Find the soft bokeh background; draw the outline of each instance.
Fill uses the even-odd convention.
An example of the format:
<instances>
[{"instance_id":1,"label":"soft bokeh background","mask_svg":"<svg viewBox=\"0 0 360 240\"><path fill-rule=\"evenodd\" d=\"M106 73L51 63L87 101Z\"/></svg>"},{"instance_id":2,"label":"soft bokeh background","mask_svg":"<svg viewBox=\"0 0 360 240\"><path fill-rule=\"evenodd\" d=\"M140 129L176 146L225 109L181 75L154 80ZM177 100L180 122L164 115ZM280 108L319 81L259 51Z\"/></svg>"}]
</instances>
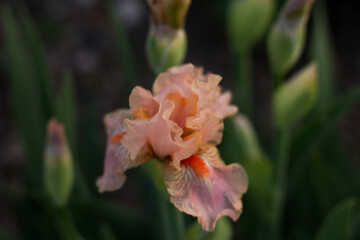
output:
<instances>
[{"instance_id":1,"label":"soft bokeh background","mask_svg":"<svg viewBox=\"0 0 360 240\"><path fill-rule=\"evenodd\" d=\"M9 4L19 15L18 9L26 8L34 21L45 50L46 61L54 88L54 94L58 94L62 83L64 69L72 72L75 85L76 99L76 129L79 136L79 158L85 174L86 182L92 193L96 196L95 179L102 173L104 150L106 141L102 120L104 114L118 108L128 107L128 96L131 88L127 81L126 67L119 58L116 37L109 18L109 8L114 10L117 18L122 24L134 57L136 79L138 84L150 89L155 77L149 68L144 53L145 41L149 26L149 10L144 0L122 0L112 1L90 0L9 0L0 2L0 9ZM193 0L188 14L186 28L188 36L188 50L185 61L201 66L206 70L223 76L222 87L231 90L234 84L230 49L225 31L224 22L228 1L216 0ZM337 94L343 94L360 81L360 33L358 26L360 19L360 6L353 1L340 1L330 0L326 2L331 46L335 68L328 70L334 72ZM19 187L24 186L24 174L27 162L22 142L13 120L9 94L8 61L4 53L4 31L0 31L0 179L4 185ZM253 68L252 74L253 78L256 120L261 129L257 129L264 149L269 151L271 142L271 111L270 100L272 83L264 40L256 46L251 56ZM360 105L358 104L340 120L338 135L329 135L328 141L337 140L347 157L344 164L360 175ZM101 196L129 206L142 215L148 214L148 208L138 176L137 170L132 170L128 172L128 179L123 188L119 191ZM0 191L0 230L5 232L10 236L21 236L29 231L19 219L20 210L14 207L11 198L6 198ZM290 72L298 70L311 56L309 40L299 64ZM341 182L335 191L339 191L353 182ZM312 23L310 19L308 40L312 37ZM316 229L321 221L317 218L312 227ZM318 193L313 193L313 198L318 198ZM325 181L333 181L330 175ZM234 225L235 233L240 230ZM302 239L308 239L306 233ZM241 216L238 224L242 224ZM35 214L33 221L37 221ZM300 203L296 206L302 208Z\"/></svg>"}]
</instances>

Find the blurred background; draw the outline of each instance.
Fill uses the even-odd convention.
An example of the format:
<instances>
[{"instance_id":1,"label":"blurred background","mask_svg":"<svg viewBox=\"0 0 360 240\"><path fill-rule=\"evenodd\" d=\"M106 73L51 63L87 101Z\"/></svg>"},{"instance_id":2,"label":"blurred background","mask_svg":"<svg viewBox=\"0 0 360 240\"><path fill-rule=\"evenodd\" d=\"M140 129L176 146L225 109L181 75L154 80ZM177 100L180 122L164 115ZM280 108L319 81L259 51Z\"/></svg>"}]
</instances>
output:
<instances>
[{"instance_id":1,"label":"blurred background","mask_svg":"<svg viewBox=\"0 0 360 240\"><path fill-rule=\"evenodd\" d=\"M141 176L141 170L132 170L127 173L127 182L121 190L101 195L96 192L95 179L102 174L106 138L102 119L105 114L118 108L128 108L128 95L135 84L150 89L155 77L147 63L144 47L149 28L149 8L144 0L119 0L113 1L91 0L1 0L0 5L1 19L0 46L0 239L77 239L73 237L65 238L58 237L50 238L57 228L52 222L53 217L39 198L36 188L27 180L29 159L13 115L12 94L9 69L23 75L29 69L13 68L6 52L9 47L7 41L4 12L11 9L22 46L27 50L19 52L18 58L31 55L31 35L23 23L30 19L43 49L47 75L53 96L60 96L64 90L63 83L72 78L70 86L74 102L63 105L72 107L73 129L76 133L76 164L82 173L82 184L86 190L75 184L75 195L82 196L83 192L95 199L105 200L110 202L83 202L75 197L70 201L71 215L77 230L86 239L143 239L144 235L157 239L154 235L146 235L156 223L138 222L152 216L150 200L142 184L148 180ZM360 197L359 179L360 173L360 101L356 101L337 118L332 131L322 135L322 140L316 144L321 150L306 154L297 162L290 163L290 179L298 174L300 178L289 181L289 195L285 208L284 239L312 239L333 205L348 197ZM330 58L332 62L328 70L334 84L333 98L344 95L358 85L360 80L360 32L357 25L360 21L360 6L353 1L317 0L314 5L312 16L309 21L307 39L304 51L299 61L285 76L290 76L312 59L314 42L314 24L316 13L322 12L324 30ZM223 77L221 84L225 90L233 90L235 85L231 50L226 31L226 17L229 0L193 0L188 13L185 27L188 38L188 49L185 60ZM273 135L271 106L272 78L266 48L266 36L254 46L250 55L254 110L254 126L264 152L270 152ZM246 207L248 201L245 196L244 213L236 224L230 223L233 239L267 239L260 232L257 221L248 216ZM302 168L297 165L300 160L308 163ZM309 164L309 159L317 158L321 160ZM187 225L194 219L185 216ZM353 224L360 222L359 214ZM301 145L294 152L302 152ZM111 210L114 204L120 209ZM283 2L278 0L278 10ZM108 216L99 216L105 211ZM334 159L329 160L328 155L332 155Z\"/></svg>"}]
</instances>

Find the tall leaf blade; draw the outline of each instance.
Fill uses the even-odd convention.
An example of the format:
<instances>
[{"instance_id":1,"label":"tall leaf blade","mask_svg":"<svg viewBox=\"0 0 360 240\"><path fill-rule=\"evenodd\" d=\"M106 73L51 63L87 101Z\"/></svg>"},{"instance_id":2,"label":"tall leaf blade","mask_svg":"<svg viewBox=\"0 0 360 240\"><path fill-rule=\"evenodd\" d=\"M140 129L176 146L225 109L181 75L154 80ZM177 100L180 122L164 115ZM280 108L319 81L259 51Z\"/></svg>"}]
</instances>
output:
<instances>
[{"instance_id":1,"label":"tall leaf blade","mask_svg":"<svg viewBox=\"0 0 360 240\"><path fill-rule=\"evenodd\" d=\"M31 161L28 166L29 173L28 174L31 179L35 179L36 184L40 184L41 168L45 131L45 117L40 96L40 87L34 76L33 68L30 61L25 48L21 40L20 32L12 12L7 6L2 11L2 23L4 34L4 40L6 61L8 69L10 94L12 109L18 128L22 136L25 146L27 152Z\"/></svg>"},{"instance_id":2,"label":"tall leaf blade","mask_svg":"<svg viewBox=\"0 0 360 240\"><path fill-rule=\"evenodd\" d=\"M315 240L325 240L350 239L352 225L356 215L359 213L359 200L356 198L351 198L342 201L333 208L325 219L321 226L316 235Z\"/></svg>"},{"instance_id":3,"label":"tall leaf blade","mask_svg":"<svg viewBox=\"0 0 360 240\"><path fill-rule=\"evenodd\" d=\"M51 86L51 80L46 63L44 50L40 39L39 34L36 28L33 20L28 13L27 10L23 9L20 15L22 24L24 28L25 37L28 41L29 50L31 54L32 61L34 65L34 70L36 79L37 79L40 90L41 98L44 110L47 118L51 117L53 113L53 96Z\"/></svg>"},{"instance_id":4,"label":"tall leaf blade","mask_svg":"<svg viewBox=\"0 0 360 240\"><path fill-rule=\"evenodd\" d=\"M341 118L349 110L359 104L360 98L360 84L354 86L350 91L342 96L336 98L321 110L316 113L304 123L303 127L299 128L294 135L295 135L294 140L292 144L292 156L300 157L303 151L309 147L314 140L318 139L319 136L327 132L329 128Z\"/></svg>"},{"instance_id":5,"label":"tall leaf blade","mask_svg":"<svg viewBox=\"0 0 360 240\"><path fill-rule=\"evenodd\" d=\"M119 20L116 15L115 8L110 4L108 4L107 11L108 18L110 21L110 25L116 42L116 46L118 54L119 59L123 69L124 73L129 89L132 89L137 83L137 75L134 66L134 55L132 51L128 37L124 28Z\"/></svg>"},{"instance_id":6,"label":"tall leaf blade","mask_svg":"<svg viewBox=\"0 0 360 240\"><path fill-rule=\"evenodd\" d=\"M65 127L65 131L71 151L73 155L75 168L75 188L79 190L82 194L87 195L89 193L81 168L78 155L77 137L76 110L76 102L75 95L74 82L72 76L70 72L65 72L63 78L63 84L56 102L56 116L59 122L63 123Z\"/></svg>"},{"instance_id":7,"label":"tall leaf blade","mask_svg":"<svg viewBox=\"0 0 360 240\"><path fill-rule=\"evenodd\" d=\"M75 104L76 104L75 100L74 85L71 73L69 72L65 72L63 78L63 84L62 86L56 102L56 116L59 122L63 123L65 126L65 130L66 134L71 150L75 156L76 148L76 138L77 140L76 131L76 115Z\"/></svg>"},{"instance_id":8,"label":"tall leaf blade","mask_svg":"<svg viewBox=\"0 0 360 240\"><path fill-rule=\"evenodd\" d=\"M315 4L314 15L314 23L312 28L311 51L312 59L317 63L318 67L318 78L319 88L318 101L317 103L318 107L324 107L328 101L332 98L335 92L335 81L334 76L336 67L333 60L333 56L331 40L327 18L326 9L326 2L322 0L323 1L319 1Z\"/></svg>"}]
</instances>

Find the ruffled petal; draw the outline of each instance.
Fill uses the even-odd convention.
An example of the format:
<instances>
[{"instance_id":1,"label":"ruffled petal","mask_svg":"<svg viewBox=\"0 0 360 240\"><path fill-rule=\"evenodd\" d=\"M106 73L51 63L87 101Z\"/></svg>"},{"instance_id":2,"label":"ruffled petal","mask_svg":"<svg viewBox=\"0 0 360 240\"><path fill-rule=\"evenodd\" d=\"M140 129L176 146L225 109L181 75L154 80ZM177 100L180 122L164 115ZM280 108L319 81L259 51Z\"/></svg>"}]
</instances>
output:
<instances>
[{"instance_id":1,"label":"ruffled petal","mask_svg":"<svg viewBox=\"0 0 360 240\"><path fill-rule=\"evenodd\" d=\"M150 91L147 90L141 87L138 86L133 89L129 99L130 108L134 114L138 119L149 118L153 117L155 115L159 108L159 104L155 101Z\"/></svg>"},{"instance_id":2,"label":"ruffled petal","mask_svg":"<svg viewBox=\"0 0 360 240\"><path fill-rule=\"evenodd\" d=\"M189 87L192 83L197 74L196 69L192 64L186 64L170 68L167 72L161 73L156 79L153 85L153 93L155 96L160 94L161 95L165 95L170 92L173 92L168 88L174 85L181 89L186 96L191 95L191 90Z\"/></svg>"},{"instance_id":3,"label":"ruffled petal","mask_svg":"<svg viewBox=\"0 0 360 240\"><path fill-rule=\"evenodd\" d=\"M213 105L209 106L207 110L218 116L222 118L225 118L234 115L238 112L238 108L235 106L230 104L232 96L230 92L226 92L222 94L221 94L217 100Z\"/></svg>"},{"instance_id":4,"label":"ruffled petal","mask_svg":"<svg viewBox=\"0 0 360 240\"><path fill-rule=\"evenodd\" d=\"M102 176L98 178L96 183L98 188L99 192L112 191L121 188L124 183L126 179L124 172L128 169L132 168L144 163L149 160L150 160L152 156L151 152L147 152L143 154L137 156L133 159L131 159L129 153L122 143L123 137L127 135L128 130L126 124L125 126L124 120L128 118L133 118L129 110L120 109L114 112L110 113L105 116L104 121L106 127L108 139L105 157L104 171Z\"/></svg>"},{"instance_id":5,"label":"ruffled petal","mask_svg":"<svg viewBox=\"0 0 360 240\"><path fill-rule=\"evenodd\" d=\"M235 222L242 212L242 204L241 197L247 191L248 183L248 178L243 168L238 164L231 164L226 167L220 159L216 147L207 147L181 162L181 170L177 169L171 160L165 161L165 172L164 177L167 188L170 195L170 199L179 210L197 217L199 222L205 231L213 231L217 220L223 216L230 216Z\"/></svg>"},{"instance_id":6,"label":"ruffled petal","mask_svg":"<svg viewBox=\"0 0 360 240\"><path fill-rule=\"evenodd\" d=\"M186 120L186 126L188 129L192 129L193 131L197 131L201 134L202 138L202 143L205 145L209 144L210 145L217 145L221 142L223 134L224 125L223 123L223 119L216 115L212 114L205 110L203 110L197 116L193 117L188 117Z\"/></svg>"},{"instance_id":7,"label":"ruffled petal","mask_svg":"<svg viewBox=\"0 0 360 240\"><path fill-rule=\"evenodd\" d=\"M175 106L173 102L169 100L164 100L160 105L159 111L155 115L154 117L149 120L141 119L127 120L125 121L128 128L128 133L124 137L122 143L129 152L132 159L136 156L140 155L151 150L159 158L164 158L171 156L179 167L180 161L190 156L196 152L201 144L201 137L197 134L190 135L186 138L182 139L183 130L173 121L170 118L175 108Z\"/></svg>"}]
</instances>

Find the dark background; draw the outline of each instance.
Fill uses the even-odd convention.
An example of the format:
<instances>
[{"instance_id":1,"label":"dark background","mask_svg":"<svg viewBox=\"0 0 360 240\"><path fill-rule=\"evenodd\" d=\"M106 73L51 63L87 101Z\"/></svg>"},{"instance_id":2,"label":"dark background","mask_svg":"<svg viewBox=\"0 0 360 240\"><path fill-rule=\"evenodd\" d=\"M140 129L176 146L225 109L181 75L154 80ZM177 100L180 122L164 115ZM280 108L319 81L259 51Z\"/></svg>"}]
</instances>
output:
<instances>
[{"instance_id":1,"label":"dark background","mask_svg":"<svg viewBox=\"0 0 360 240\"><path fill-rule=\"evenodd\" d=\"M13 0L7 1L1 0L0 7L6 3L18 7L26 6L35 21L45 48L47 61L55 89L60 87L63 69L70 69L74 75L78 105L78 126L80 133L90 113L94 118L97 133L90 139L98 149L98 154L91 157L98 159L95 172L88 174L96 176L102 172L103 152L105 145L105 135L102 123L102 117L106 113L120 107L128 107L128 91L125 77L117 57L114 39L106 12L108 1L94 0ZM231 52L227 41L224 23L226 1L216 0L193 0L187 19L186 29L188 36L188 52L185 61L204 67L208 71L222 75L224 88L229 89L233 86L232 77ZM330 32L336 69L336 93L343 93L360 80L360 6L354 1L338 1L332 0L327 2ZM3 40L0 33L0 171L7 183L21 186L25 162L23 147L12 118L9 100L6 70L6 60L1 46ZM149 89L155 77L147 65L144 52L145 41L149 25L149 13L145 0L119 0L115 2L117 15L126 29L135 57L136 69L139 84ZM271 81L264 40L255 47L252 55L254 94L257 115L265 126L270 126L270 107ZM351 157L353 166L360 170L360 107L358 106L341 120L340 135ZM139 191L136 187L136 179L130 172L123 190L109 195L131 204L135 207L142 208L142 203L139 197ZM0 197L0 225L14 232L18 232L14 214L8 209L8 204ZM308 61L308 45L299 63L294 69L298 69ZM271 130L265 129L265 134L270 136ZM83 156L83 163L87 156ZM309 29L312 25L310 20Z\"/></svg>"}]
</instances>

